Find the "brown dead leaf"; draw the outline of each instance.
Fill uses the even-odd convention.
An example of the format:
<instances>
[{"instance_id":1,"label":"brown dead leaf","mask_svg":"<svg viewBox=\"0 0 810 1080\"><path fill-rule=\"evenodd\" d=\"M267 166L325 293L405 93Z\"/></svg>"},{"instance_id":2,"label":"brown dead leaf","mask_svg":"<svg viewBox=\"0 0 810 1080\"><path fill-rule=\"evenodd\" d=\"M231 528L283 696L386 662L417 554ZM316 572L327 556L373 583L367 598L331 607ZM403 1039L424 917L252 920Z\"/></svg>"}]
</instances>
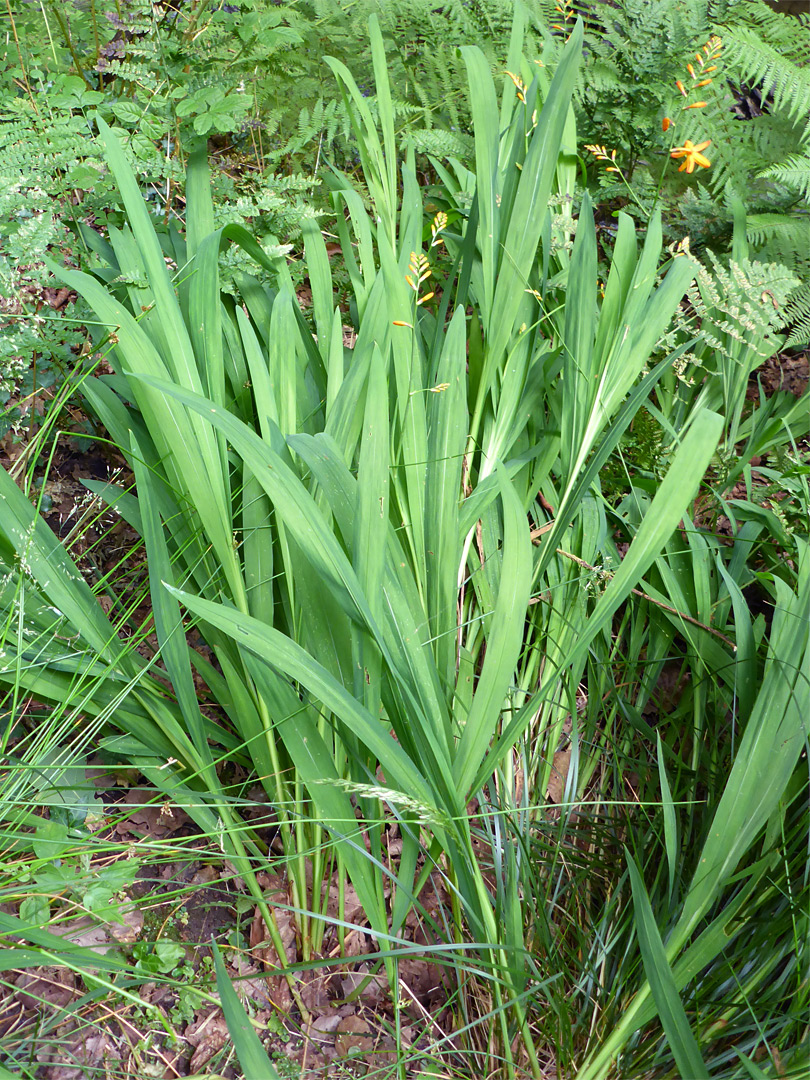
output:
<instances>
[{"instance_id":1,"label":"brown dead leaf","mask_svg":"<svg viewBox=\"0 0 810 1080\"><path fill-rule=\"evenodd\" d=\"M280 967L279 958L259 908L255 910L250 932L249 941L252 955L269 970L265 976L271 1001L277 1010L283 1014L288 1014L292 1004L292 996L285 977L278 973ZM295 926L292 913L285 908L275 907L273 913L287 964L295 961L297 954ZM268 900L272 903L272 896L287 902L287 894L280 877L276 877L276 881L268 885Z\"/></svg>"},{"instance_id":2,"label":"brown dead leaf","mask_svg":"<svg viewBox=\"0 0 810 1080\"><path fill-rule=\"evenodd\" d=\"M34 1010L38 1012L48 1005L58 1008L63 1008L80 995L74 974L69 969L58 967L40 967L27 970L19 974L13 981L17 989L14 997L25 1010Z\"/></svg>"},{"instance_id":3,"label":"brown dead leaf","mask_svg":"<svg viewBox=\"0 0 810 1080\"><path fill-rule=\"evenodd\" d=\"M329 987L332 977L332 972L328 970L322 971L314 970L301 973L299 977L299 990L303 1003L311 1016L319 1016L325 1013L332 1013L332 1002L329 992Z\"/></svg>"},{"instance_id":4,"label":"brown dead leaf","mask_svg":"<svg viewBox=\"0 0 810 1080\"><path fill-rule=\"evenodd\" d=\"M430 1014L436 1013L446 994L443 971L441 967L418 958L408 958L400 962L399 968L401 981L415 1000ZM407 1010L418 1017L420 1011Z\"/></svg>"},{"instance_id":5,"label":"brown dead leaf","mask_svg":"<svg viewBox=\"0 0 810 1080\"><path fill-rule=\"evenodd\" d=\"M342 1018L339 1013L334 1011L316 1017L311 1025L310 1032L315 1037L322 1036L335 1031L340 1023Z\"/></svg>"},{"instance_id":6,"label":"brown dead leaf","mask_svg":"<svg viewBox=\"0 0 810 1080\"><path fill-rule=\"evenodd\" d=\"M183 1035L188 1043L195 1048L214 1030L228 1030L221 1009L215 1006L210 1006L198 1014L194 1020L186 1026Z\"/></svg>"},{"instance_id":7,"label":"brown dead leaf","mask_svg":"<svg viewBox=\"0 0 810 1080\"><path fill-rule=\"evenodd\" d=\"M802 395L807 388L810 371L810 353L804 352L796 354L785 353L770 357L756 373L758 380L768 396L780 391L786 391L798 397ZM748 396L753 400L758 400L759 389L756 380L751 380Z\"/></svg>"},{"instance_id":8,"label":"brown dead leaf","mask_svg":"<svg viewBox=\"0 0 810 1080\"><path fill-rule=\"evenodd\" d=\"M299 1044L288 1044L285 1054L289 1062L293 1063L301 1067L301 1076L309 1080L317 1080L321 1077L326 1078L329 1064L324 1052L310 1040L305 1040Z\"/></svg>"},{"instance_id":9,"label":"brown dead leaf","mask_svg":"<svg viewBox=\"0 0 810 1080\"><path fill-rule=\"evenodd\" d=\"M44 300L49 306L55 310L59 310L64 307L71 297L71 290L65 287L59 288L46 287L42 289L42 296ZM73 295L75 300L75 293Z\"/></svg>"},{"instance_id":10,"label":"brown dead leaf","mask_svg":"<svg viewBox=\"0 0 810 1080\"><path fill-rule=\"evenodd\" d=\"M196 1044L192 1042L196 1047L190 1062L189 1069L192 1074L198 1072L211 1058L230 1038L224 1017L221 1012L214 1015L210 1022L205 1025L202 1033Z\"/></svg>"},{"instance_id":11,"label":"brown dead leaf","mask_svg":"<svg viewBox=\"0 0 810 1080\"><path fill-rule=\"evenodd\" d=\"M335 1049L339 1057L345 1058L370 1051L373 1047L373 1040L368 1022L355 1013L342 1018L337 1026L335 1044Z\"/></svg>"},{"instance_id":12,"label":"brown dead leaf","mask_svg":"<svg viewBox=\"0 0 810 1080\"><path fill-rule=\"evenodd\" d=\"M547 800L557 806L561 803L570 767L572 752L570 744L567 748L558 752L554 755L551 774L546 794Z\"/></svg>"},{"instance_id":13,"label":"brown dead leaf","mask_svg":"<svg viewBox=\"0 0 810 1080\"><path fill-rule=\"evenodd\" d=\"M211 864L205 864L194 874L191 880L191 885L205 885L219 877L219 872L217 868Z\"/></svg>"},{"instance_id":14,"label":"brown dead leaf","mask_svg":"<svg viewBox=\"0 0 810 1080\"><path fill-rule=\"evenodd\" d=\"M278 1006L271 996L266 977L240 978L237 984L239 994L259 1006L270 1010L273 1014L278 1015Z\"/></svg>"},{"instance_id":15,"label":"brown dead leaf","mask_svg":"<svg viewBox=\"0 0 810 1080\"><path fill-rule=\"evenodd\" d=\"M152 795L144 789L133 788L127 791L122 807L130 806L134 809L116 823L114 831L120 836L132 836L138 838L161 839L174 832L190 820L184 811L167 803L154 803Z\"/></svg>"},{"instance_id":16,"label":"brown dead leaf","mask_svg":"<svg viewBox=\"0 0 810 1080\"><path fill-rule=\"evenodd\" d=\"M108 1035L102 1031L90 1032L82 1031L57 1044L55 1055L51 1057L51 1064L43 1074L44 1080L86 1080L87 1076L109 1074L108 1066L121 1059Z\"/></svg>"},{"instance_id":17,"label":"brown dead leaf","mask_svg":"<svg viewBox=\"0 0 810 1080\"><path fill-rule=\"evenodd\" d=\"M75 945L90 949L101 955L105 955L110 947L110 940L108 931L112 928L107 924L101 924L89 917L85 917L64 922L50 924L48 928L50 932L65 939Z\"/></svg>"},{"instance_id":18,"label":"brown dead leaf","mask_svg":"<svg viewBox=\"0 0 810 1080\"><path fill-rule=\"evenodd\" d=\"M133 906L125 910L118 911L123 923L111 923L108 928L111 936L120 944L132 944L138 940L143 929L144 923L144 916L141 910Z\"/></svg>"},{"instance_id":19,"label":"brown dead leaf","mask_svg":"<svg viewBox=\"0 0 810 1080\"><path fill-rule=\"evenodd\" d=\"M348 958L354 957L360 955L364 952L370 951L369 943L366 934L361 931L356 930L352 930L344 937L344 946L342 955Z\"/></svg>"},{"instance_id":20,"label":"brown dead leaf","mask_svg":"<svg viewBox=\"0 0 810 1080\"><path fill-rule=\"evenodd\" d=\"M345 973L342 979L342 992L344 999L359 990L359 999L367 1006L375 1006L380 1004L389 996L387 980L381 974L371 975L368 963L357 964L356 969Z\"/></svg>"}]
</instances>

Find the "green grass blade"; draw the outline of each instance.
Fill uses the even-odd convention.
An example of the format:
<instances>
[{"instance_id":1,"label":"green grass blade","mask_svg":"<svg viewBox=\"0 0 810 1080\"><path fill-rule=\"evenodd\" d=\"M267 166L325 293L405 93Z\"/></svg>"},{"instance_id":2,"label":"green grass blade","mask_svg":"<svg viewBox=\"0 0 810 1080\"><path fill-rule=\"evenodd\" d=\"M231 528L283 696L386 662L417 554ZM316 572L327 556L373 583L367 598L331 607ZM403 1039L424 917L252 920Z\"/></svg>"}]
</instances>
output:
<instances>
[{"instance_id":1,"label":"green grass blade","mask_svg":"<svg viewBox=\"0 0 810 1080\"><path fill-rule=\"evenodd\" d=\"M668 869L668 893L671 899L673 895L675 877L678 860L678 842L677 819L670 786L666 771L663 748L660 733L656 731L658 767L661 790L662 810L664 821L664 835Z\"/></svg>"},{"instance_id":2,"label":"green grass blade","mask_svg":"<svg viewBox=\"0 0 810 1080\"><path fill-rule=\"evenodd\" d=\"M560 149L579 67L583 34L582 22L578 19L566 45L538 119L522 169L521 176L504 239L491 311L485 311L488 346L493 362L498 362L506 350L517 314L536 259L537 249L556 173ZM523 123L522 113L518 112L518 122ZM481 229L486 227L482 218Z\"/></svg>"},{"instance_id":3,"label":"green grass blade","mask_svg":"<svg viewBox=\"0 0 810 1080\"><path fill-rule=\"evenodd\" d=\"M375 204L382 231L391 250L395 250L396 230L396 185L389 186L389 166L384 148L380 141L377 127L367 102L360 91L351 73L343 63L335 58L327 56L323 58L338 80L342 94L357 140L364 177Z\"/></svg>"},{"instance_id":4,"label":"green grass blade","mask_svg":"<svg viewBox=\"0 0 810 1080\"><path fill-rule=\"evenodd\" d=\"M698 862L698 870L688 892L681 915L668 940L666 951L677 975L680 965L674 961L739 863L771 819L788 784L807 741L806 719L810 710L810 548L799 540L798 589L794 594L785 583L776 578L777 602L765 674L754 706ZM634 1031L651 1019L650 986L642 988L603 1045L584 1063L577 1080L597 1080ZM696 943L686 950L693 976L727 946L728 935L719 916ZM758 871L756 866L748 870L754 884Z\"/></svg>"},{"instance_id":5,"label":"green grass blade","mask_svg":"<svg viewBox=\"0 0 810 1080\"><path fill-rule=\"evenodd\" d=\"M632 886L636 931L646 974L669 1045L680 1071L680 1075L695 1080L710 1080L710 1075L701 1056L699 1048L691 1029L678 993L642 877L630 853L625 851Z\"/></svg>"},{"instance_id":6,"label":"green grass blade","mask_svg":"<svg viewBox=\"0 0 810 1080\"><path fill-rule=\"evenodd\" d=\"M157 334L164 360L180 383L201 391L202 389L191 341L180 310L162 250L145 202L135 177L116 136L101 117L97 115L97 123L107 162L115 177L154 299L157 318L150 324Z\"/></svg>"},{"instance_id":7,"label":"green grass blade","mask_svg":"<svg viewBox=\"0 0 810 1080\"><path fill-rule=\"evenodd\" d=\"M312 293L312 303L318 346L322 356L326 360L330 343L333 318L333 292L330 262L323 236L316 220L311 218L305 218L302 223L306 265Z\"/></svg>"},{"instance_id":8,"label":"green grass blade","mask_svg":"<svg viewBox=\"0 0 810 1080\"><path fill-rule=\"evenodd\" d=\"M760 1068L746 1055L736 1048L735 1050L750 1080L772 1080L771 1074L765 1072Z\"/></svg>"},{"instance_id":9,"label":"green grass blade","mask_svg":"<svg viewBox=\"0 0 810 1080\"><path fill-rule=\"evenodd\" d=\"M605 287L604 297L599 315L599 321L594 351L600 359L605 353L608 342L613 342L618 334L621 316L626 304L637 260L637 244L635 228L632 218L620 211L618 218L618 228L612 253L610 269Z\"/></svg>"},{"instance_id":10,"label":"green grass blade","mask_svg":"<svg viewBox=\"0 0 810 1080\"><path fill-rule=\"evenodd\" d=\"M200 391L220 405L225 402L225 381L221 295L219 273L220 236L213 232L200 243L194 263L189 292L189 331L200 376ZM223 450L220 445L220 468L227 478Z\"/></svg>"},{"instance_id":11,"label":"green grass blade","mask_svg":"<svg viewBox=\"0 0 810 1080\"><path fill-rule=\"evenodd\" d=\"M595 396L599 389L598 371L594 371L594 326L596 311L597 260L596 234L591 201L586 191L583 199L570 266L563 335L563 384L567 407L563 407L561 419L561 446L563 475L570 475L583 441L585 429Z\"/></svg>"},{"instance_id":12,"label":"green grass blade","mask_svg":"<svg viewBox=\"0 0 810 1080\"><path fill-rule=\"evenodd\" d=\"M355 530L353 541L353 564L376 621L381 626L385 615L383 591L389 514L389 449L388 386L382 357L376 348L369 374L362 438L359 455ZM355 628L355 687L372 713L380 711L380 678L382 657L378 648L365 632Z\"/></svg>"},{"instance_id":13,"label":"green grass blade","mask_svg":"<svg viewBox=\"0 0 810 1080\"><path fill-rule=\"evenodd\" d=\"M62 614L71 627L76 629L98 655L111 662L121 658L122 650L115 633L93 593L62 546L17 485L4 469L0 469L0 532L18 555L23 565L56 610L54 624Z\"/></svg>"},{"instance_id":14,"label":"green grass blade","mask_svg":"<svg viewBox=\"0 0 810 1080\"><path fill-rule=\"evenodd\" d=\"M74 945L61 936L53 933L39 926L29 926L22 919L0 911L0 940L8 938L13 942L25 941L38 948L30 950L27 962L22 950L18 951L13 963L7 955L6 949L0 950L0 961L9 959L9 967L2 968L39 966L43 963L42 950L63 958L61 962L68 963L76 970L98 969L113 972L126 971L129 966L125 960L114 952L102 954L88 947Z\"/></svg>"},{"instance_id":15,"label":"green grass blade","mask_svg":"<svg viewBox=\"0 0 810 1080\"><path fill-rule=\"evenodd\" d=\"M246 1080L280 1080L279 1075L258 1037L225 969L221 954L216 942L212 938L212 949L214 957L217 987L224 1017L241 1067Z\"/></svg>"},{"instance_id":16,"label":"green grass blade","mask_svg":"<svg viewBox=\"0 0 810 1080\"><path fill-rule=\"evenodd\" d=\"M384 167L383 180L387 201L394 215L397 201L397 157L394 124L394 112L390 89L389 70L382 33L376 13L372 13L369 19L369 31L376 90L379 122L383 137ZM396 238L392 221L390 238L393 243Z\"/></svg>"},{"instance_id":17,"label":"green grass blade","mask_svg":"<svg viewBox=\"0 0 810 1080\"><path fill-rule=\"evenodd\" d=\"M624 559L562 663L566 667L576 665L587 651L595 637L607 626L615 613L647 570L679 523L686 508L697 490L719 441L723 420L719 415L705 411L700 424L692 427L685 437ZM556 685L557 675L552 669L544 676L538 691L507 726L477 773L473 788L480 786L492 772L530 720L539 705Z\"/></svg>"},{"instance_id":18,"label":"green grass blade","mask_svg":"<svg viewBox=\"0 0 810 1080\"><path fill-rule=\"evenodd\" d=\"M807 741L807 718L810 713L810 550L804 541L797 540L799 547L799 590L795 595L783 581L775 579L777 601L766 672L701 857L700 870L691 886L676 933L678 939L685 939L699 921L706 907L775 810Z\"/></svg>"},{"instance_id":19,"label":"green grass blade","mask_svg":"<svg viewBox=\"0 0 810 1080\"><path fill-rule=\"evenodd\" d=\"M118 354L128 369L128 384L172 485L179 495L183 494L197 513L235 598L239 597L243 587L233 551L231 517L219 449L197 420L176 407L161 393L156 394L139 381L140 375L156 376L165 380L169 372L153 342L132 315L89 275L52 265L53 272L83 296L103 321L117 328Z\"/></svg>"},{"instance_id":20,"label":"green grass blade","mask_svg":"<svg viewBox=\"0 0 810 1080\"><path fill-rule=\"evenodd\" d=\"M143 381L160 390L163 395L177 400L200 414L210 423L219 427L264 488L289 531L294 536L303 553L350 615L362 617L370 629L375 627L375 621L356 575L324 516L308 491L282 458L245 425L225 411L180 387L144 377Z\"/></svg>"}]
</instances>

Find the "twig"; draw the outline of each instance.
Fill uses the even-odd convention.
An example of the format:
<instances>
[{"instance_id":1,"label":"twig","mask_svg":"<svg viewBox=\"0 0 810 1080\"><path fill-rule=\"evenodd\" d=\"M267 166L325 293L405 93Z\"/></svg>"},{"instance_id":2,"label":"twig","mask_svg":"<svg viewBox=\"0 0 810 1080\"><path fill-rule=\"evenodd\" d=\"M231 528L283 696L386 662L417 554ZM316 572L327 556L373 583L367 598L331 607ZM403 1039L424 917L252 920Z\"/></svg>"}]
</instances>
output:
<instances>
[{"instance_id":1,"label":"twig","mask_svg":"<svg viewBox=\"0 0 810 1080\"><path fill-rule=\"evenodd\" d=\"M630 593L646 600L654 605L711 634L721 640L736 653L737 647L733 641L715 629L701 622L697 619L662 601L658 600L641 590L633 588ZM560 548L556 548L557 553L590 571L597 571L598 569L577 556ZM545 525L532 531L531 536L533 542L554 523L550 522Z\"/></svg>"}]
</instances>

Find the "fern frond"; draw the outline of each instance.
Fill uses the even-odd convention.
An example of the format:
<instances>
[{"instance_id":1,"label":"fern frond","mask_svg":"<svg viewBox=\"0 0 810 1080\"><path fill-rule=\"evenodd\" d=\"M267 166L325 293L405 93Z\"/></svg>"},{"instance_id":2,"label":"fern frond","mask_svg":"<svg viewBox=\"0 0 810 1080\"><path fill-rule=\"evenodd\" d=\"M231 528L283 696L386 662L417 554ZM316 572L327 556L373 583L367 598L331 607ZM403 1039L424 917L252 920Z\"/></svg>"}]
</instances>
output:
<instances>
[{"instance_id":1,"label":"fern frond","mask_svg":"<svg viewBox=\"0 0 810 1080\"><path fill-rule=\"evenodd\" d=\"M746 222L747 238L751 244L760 247L778 238L783 243L799 251L810 252L810 221L806 215L790 217L782 213L764 213L748 215Z\"/></svg>"},{"instance_id":2,"label":"fern frond","mask_svg":"<svg viewBox=\"0 0 810 1080\"><path fill-rule=\"evenodd\" d=\"M741 82L761 86L763 95L772 95L774 108L782 112L794 122L807 124L810 116L810 73L784 56L781 52L765 41L756 30L742 26L727 31L724 37L726 61L737 70ZM810 61L810 40L801 47L807 52L806 62ZM799 38L809 35L795 35Z\"/></svg>"},{"instance_id":3,"label":"fern frond","mask_svg":"<svg viewBox=\"0 0 810 1080\"><path fill-rule=\"evenodd\" d=\"M791 327L790 333L785 343L785 347L804 346L810 344L810 282L806 282L792 294L785 308L785 324Z\"/></svg>"},{"instance_id":4,"label":"fern frond","mask_svg":"<svg viewBox=\"0 0 810 1080\"><path fill-rule=\"evenodd\" d=\"M810 42L806 33L810 26L810 16L805 14L789 15L776 10L763 0L732 0L727 15L717 21L734 30L744 27L751 29L780 56L789 62L801 67L810 64Z\"/></svg>"},{"instance_id":5,"label":"fern frond","mask_svg":"<svg viewBox=\"0 0 810 1080\"><path fill-rule=\"evenodd\" d=\"M766 178L776 180L796 192L804 199L810 201L810 151L803 154L795 154L783 161L774 164L762 171L759 175Z\"/></svg>"},{"instance_id":6,"label":"fern frond","mask_svg":"<svg viewBox=\"0 0 810 1080\"><path fill-rule=\"evenodd\" d=\"M446 160L452 157L463 159L469 158L473 151L474 143L472 136L457 132L450 132L435 128L427 130L413 130L408 137L409 143L417 153L430 155L441 160Z\"/></svg>"},{"instance_id":7,"label":"fern frond","mask_svg":"<svg viewBox=\"0 0 810 1080\"><path fill-rule=\"evenodd\" d=\"M700 322L700 343L695 350L703 362L714 364L720 356L755 367L758 361L771 355L781 343L773 335L787 325L786 308L788 299L801 282L786 266L744 259L725 268L712 252L707 251L711 269L695 260L696 277L687 292L693 312Z\"/></svg>"}]
</instances>

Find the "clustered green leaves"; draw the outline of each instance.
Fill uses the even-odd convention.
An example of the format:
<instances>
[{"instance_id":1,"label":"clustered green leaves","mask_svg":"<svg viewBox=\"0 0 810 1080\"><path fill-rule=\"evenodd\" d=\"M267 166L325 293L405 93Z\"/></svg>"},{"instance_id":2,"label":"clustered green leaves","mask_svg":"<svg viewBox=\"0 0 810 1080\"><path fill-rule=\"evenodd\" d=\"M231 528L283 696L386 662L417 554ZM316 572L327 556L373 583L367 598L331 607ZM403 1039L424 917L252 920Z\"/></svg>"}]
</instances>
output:
<instances>
[{"instance_id":1,"label":"clustered green leaves","mask_svg":"<svg viewBox=\"0 0 810 1080\"><path fill-rule=\"evenodd\" d=\"M774 1046L801 1069L801 1006L806 1004L806 824L806 717L810 712L810 558L806 530L764 504L753 459L791 456L790 492L806 509L810 500L796 448L808 429L807 409L784 394L748 402L750 373L784 343L782 309L796 282L788 272L750 258L740 209L731 260L702 268L684 249L667 251L661 206L643 224L618 210L608 243L601 242L601 206L577 188L578 98L586 27L572 20L539 67L521 7L507 39L507 76L493 79L490 55L472 43L461 50L473 141L466 159L437 160L428 208L413 144L402 150L382 20L368 23L374 86L361 84L340 56L327 57L357 149L360 170L331 168L327 211L339 251L329 253L316 215L300 222L311 304L302 312L284 247L223 214L214 201L206 142L192 144L185 180L185 229L157 222L120 136L121 111L97 109L95 159L114 181L123 210L106 237L80 220L75 230L93 256L83 271L52 257L46 265L89 306L94 346L110 364L105 375L84 369L83 399L125 459L135 484L86 483L142 539L160 668L128 636L134 603L98 604L109 582L87 580L8 473L0 470L1 678L10 719L3 745L19 737L19 703L29 696L52 707L47 741L59 745L79 725L109 762L127 763L219 845L263 918L279 959L287 956L258 874L269 858L226 787L224 758L256 776L274 810L305 963L321 953L331 880L354 887L392 988L415 949L405 931L415 910L459 987L483 986L492 1004L483 1017L460 988L456 1023L476 1071L543 1074L546 1050L581 1080L610 1075L620 1057L635 1074L734 1075L725 1034L732 1016L741 1056ZM61 815L86 822L89 806L69 798L45 819L21 805L31 782L19 770L4 777L2 815L19 853L76 837L46 833ZM275 1075L214 951L218 990L246 1076ZM55 936L25 923L31 911L0 915L0 933L26 944L0 951L18 966L33 966ZM33 744L47 797L71 779L69 761ZM142 977L165 975L180 953L143 944L132 958ZM113 978L127 963L66 947L65 962ZM208 124L227 97L197 90L183 122ZM279 22L249 20L238 39L275 47ZM66 845L38 873L79 887ZM422 899L434 874L449 897L441 924ZM661 699L661 680L674 663L683 686L669 709ZM624 450L645 440L656 452L627 463ZM402 853L388 861L385 832L397 827ZM769 617L749 611L752 588L765 594ZM730 524L728 539L713 529L721 510Z\"/></svg>"}]
</instances>

